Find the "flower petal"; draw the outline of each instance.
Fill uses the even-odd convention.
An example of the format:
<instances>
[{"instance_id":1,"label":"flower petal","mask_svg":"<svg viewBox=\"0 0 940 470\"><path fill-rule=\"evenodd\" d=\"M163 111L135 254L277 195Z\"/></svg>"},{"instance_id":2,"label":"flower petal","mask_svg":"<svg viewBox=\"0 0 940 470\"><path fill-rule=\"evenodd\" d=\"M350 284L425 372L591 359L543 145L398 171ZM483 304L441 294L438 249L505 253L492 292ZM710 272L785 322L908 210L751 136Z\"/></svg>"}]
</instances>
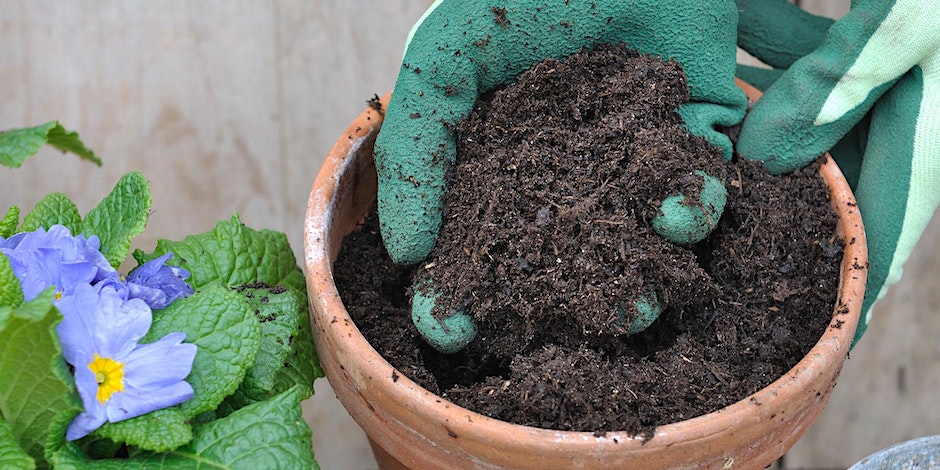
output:
<instances>
[{"instance_id":1,"label":"flower petal","mask_svg":"<svg viewBox=\"0 0 940 470\"><path fill-rule=\"evenodd\" d=\"M97 400L97 390L98 386L94 374L86 363L84 366L75 368L75 382L85 410L75 418L69 425L67 431L67 440L71 441L83 437L92 432L106 422L107 418L105 407L100 404Z\"/></svg>"},{"instance_id":2,"label":"flower petal","mask_svg":"<svg viewBox=\"0 0 940 470\"><path fill-rule=\"evenodd\" d=\"M197 348L192 344L180 344L186 338L184 333L172 333L155 342L139 346L127 356L124 371L124 391L113 395L111 399L106 405L108 420L114 422L130 418L181 403L192 398L194 392L190 384L183 380L190 373Z\"/></svg>"},{"instance_id":3,"label":"flower petal","mask_svg":"<svg viewBox=\"0 0 940 470\"><path fill-rule=\"evenodd\" d=\"M80 240L80 245L84 250L83 259L95 265L98 269L98 273L95 277L93 282L97 282L106 278L120 278L120 274L109 262L100 251L100 239L94 235L86 239L83 234L75 237Z\"/></svg>"},{"instance_id":4,"label":"flower petal","mask_svg":"<svg viewBox=\"0 0 940 470\"><path fill-rule=\"evenodd\" d=\"M190 384L184 381L180 381L168 386L150 390L140 390L127 385L124 392L115 393L105 407L108 421L117 422L139 416L150 412L179 404L192 398L194 392Z\"/></svg>"},{"instance_id":5,"label":"flower petal","mask_svg":"<svg viewBox=\"0 0 940 470\"><path fill-rule=\"evenodd\" d=\"M94 278L97 272L97 268L89 263L85 262L68 262L59 260L59 278L66 281L61 282L62 286L57 286L63 290L71 288L76 285L85 284L90 284Z\"/></svg>"},{"instance_id":6,"label":"flower petal","mask_svg":"<svg viewBox=\"0 0 940 470\"><path fill-rule=\"evenodd\" d=\"M107 421L107 417L104 408L100 408L101 414L93 414L86 412L81 413L73 419L67 427L66 440L71 441L84 437L97 429Z\"/></svg>"},{"instance_id":7,"label":"flower petal","mask_svg":"<svg viewBox=\"0 0 940 470\"><path fill-rule=\"evenodd\" d=\"M32 300L41 292L53 284L52 276L48 271L40 262L34 251L28 250L20 250L8 248L2 248L0 251L7 256L10 262L14 273L20 282L24 295L26 301Z\"/></svg>"},{"instance_id":8,"label":"flower petal","mask_svg":"<svg viewBox=\"0 0 940 470\"><path fill-rule=\"evenodd\" d=\"M30 232L22 232L15 234L9 238L4 239L3 237L0 237L0 248L8 249L12 249L17 248L24 238Z\"/></svg>"},{"instance_id":9,"label":"flower petal","mask_svg":"<svg viewBox=\"0 0 940 470\"><path fill-rule=\"evenodd\" d=\"M88 313L96 309L99 297L95 288L89 285L76 287L72 292L56 301L56 306L63 315L63 319L56 327L64 356L67 362L77 369L86 365L96 351L96 347L94 339L97 324Z\"/></svg>"},{"instance_id":10,"label":"flower petal","mask_svg":"<svg viewBox=\"0 0 940 470\"><path fill-rule=\"evenodd\" d=\"M98 304L93 312L89 312L93 317L93 328L94 341L99 355L123 362L125 357L137 346L137 342L148 332L152 323L152 313L146 303L138 299L132 299L125 301L120 293L111 288L106 287L100 290Z\"/></svg>"},{"instance_id":11,"label":"flower petal","mask_svg":"<svg viewBox=\"0 0 940 470\"><path fill-rule=\"evenodd\" d=\"M128 281L142 283L143 280L148 278L157 274L167 261L173 257L173 252L169 252L159 257L148 261L134 269L127 277Z\"/></svg>"},{"instance_id":12,"label":"flower petal","mask_svg":"<svg viewBox=\"0 0 940 470\"><path fill-rule=\"evenodd\" d=\"M16 235L5 241L0 249L12 259L17 259L12 264L15 273L21 282L26 300L31 300L37 294L51 285L55 285L59 292L68 292L74 285L91 283L109 277L119 277L118 273L107 261L99 250L100 242L95 236L88 240L82 235L72 236L68 228L61 225L54 225L47 231L41 228L31 232L24 232Z\"/></svg>"},{"instance_id":13,"label":"flower petal","mask_svg":"<svg viewBox=\"0 0 940 470\"><path fill-rule=\"evenodd\" d=\"M185 338L185 333L170 333L154 343L140 345L125 358L125 385L141 390L151 390L161 388L183 380L190 374L197 349L196 345L188 343L181 343Z\"/></svg>"},{"instance_id":14,"label":"flower petal","mask_svg":"<svg viewBox=\"0 0 940 470\"><path fill-rule=\"evenodd\" d=\"M165 262L173 257L173 253L169 252L138 267L128 275L127 280L128 286L131 291L131 297L144 298L153 309L164 308L177 298L187 297L194 292L192 288L185 280L190 276L189 272L182 268L171 266L166 266ZM163 295L158 295L152 291L156 289Z\"/></svg>"},{"instance_id":15,"label":"flower petal","mask_svg":"<svg viewBox=\"0 0 940 470\"><path fill-rule=\"evenodd\" d=\"M98 385L95 374L89 366L93 359L93 355L87 358L81 365L75 367L75 382L86 413L97 414L103 414L103 411L94 411L97 409L104 409L97 399Z\"/></svg>"},{"instance_id":16,"label":"flower petal","mask_svg":"<svg viewBox=\"0 0 940 470\"><path fill-rule=\"evenodd\" d=\"M167 295L164 291L157 288L148 287L144 285L133 283L128 279L126 286L127 293L129 298L134 298L142 300L146 303L153 309L165 308L170 303L167 299Z\"/></svg>"}]
</instances>

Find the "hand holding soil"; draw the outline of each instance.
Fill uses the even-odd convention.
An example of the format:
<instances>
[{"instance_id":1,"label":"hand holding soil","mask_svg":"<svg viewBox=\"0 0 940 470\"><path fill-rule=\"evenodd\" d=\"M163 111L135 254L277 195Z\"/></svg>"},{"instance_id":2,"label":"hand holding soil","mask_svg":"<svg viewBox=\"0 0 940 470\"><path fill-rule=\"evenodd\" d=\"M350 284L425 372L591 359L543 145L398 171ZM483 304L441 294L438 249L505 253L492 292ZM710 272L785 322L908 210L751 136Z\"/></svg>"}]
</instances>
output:
<instances>
[{"instance_id":1,"label":"hand holding soil","mask_svg":"<svg viewBox=\"0 0 940 470\"><path fill-rule=\"evenodd\" d=\"M685 98L681 67L630 51L621 45L573 55L564 61L546 60L510 86L490 94L458 129L458 157L445 203L444 229L427 262L417 267L394 267L377 237L374 219L345 242L333 274L349 313L374 348L411 379L459 405L502 420L549 429L649 433L653 427L690 418L728 405L773 382L805 355L826 326L835 297L841 248L826 188L813 165L785 177L770 177L757 163L723 160L719 149L685 132L675 110ZM715 231L701 243L684 247L656 236L649 221L656 212L647 202L703 180L686 176L700 163L715 175L727 170L729 201ZM476 322L477 337L458 353L442 354L428 346L413 323L405 287L426 285L429 278L444 294L440 305L462 310ZM639 334L628 335L618 306L638 302L652 290L664 307L659 319Z\"/></svg>"},{"instance_id":2,"label":"hand holding soil","mask_svg":"<svg viewBox=\"0 0 940 470\"><path fill-rule=\"evenodd\" d=\"M442 224L442 199L448 188L444 177L453 165L456 150L453 127L469 113L479 95L513 80L524 70L547 57L562 58L588 45L625 42L642 51L676 59L687 73L691 95L680 111L688 131L718 145L725 157L731 157L731 141L716 129L740 123L746 103L743 93L734 84L736 6L730 1L704 5L693 2L569 2L547 5L542 2L516 0L494 8L480 2L443 1L425 15L408 46L383 129L376 144L376 162L379 175L379 209L383 238L393 260L402 264L423 261L434 245ZM658 210L653 223L657 233L677 243L688 244L701 240L713 229L722 211L726 192L720 175L710 174L705 168L694 168L687 178L700 181L698 193L668 193L646 203ZM416 291L429 292L415 304L424 307L414 315L438 330L427 334L439 350L458 351L472 335L473 325L459 316L455 328L446 327L428 313L438 294L435 287L417 286ZM658 300L648 291L644 303L654 310ZM447 331L461 332L452 338Z\"/></svg>"}]
</instances>

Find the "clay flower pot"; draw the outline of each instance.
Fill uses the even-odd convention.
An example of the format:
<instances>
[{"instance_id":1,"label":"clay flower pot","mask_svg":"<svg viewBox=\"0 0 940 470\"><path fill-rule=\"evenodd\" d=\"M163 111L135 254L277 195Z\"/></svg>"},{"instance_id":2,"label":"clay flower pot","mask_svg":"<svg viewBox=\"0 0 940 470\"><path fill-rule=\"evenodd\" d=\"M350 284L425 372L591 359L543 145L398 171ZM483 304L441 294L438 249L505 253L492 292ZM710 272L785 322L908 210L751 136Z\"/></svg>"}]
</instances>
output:
<instances>
[{"instance_id":1,"label":"clay flower pot","mask_svg":"<svg viewBox=\"0 0 940 470\"><path fill-rule=\"evenodd\" d=\"M323 368L338 398L369 437L381 468L533 468L763 468L779 458L798 440L825 406L848 353L860 313L866 278L867 251L862 223L851 192L838 167L829 158L820 170L831 189L831 202L840 219L838 228L847 241L841 267L838 298L829 327L808 354L793 368L769 386L730 406L692 419L658 427L653 438L647 441L619 432L608 432L601 437L589 432L564 432L517 425L489 418L457 406L428 391L397 372L361 335L342 303L332 277L332 266L345 235L357 227L375 199L377 185L372 150L384 115L371 107L356 119L333 147L314 183L307 208L305 228L305 265L317 352ZM382 98L383 109L389 98Z\"/></svg>"}]
</instances>

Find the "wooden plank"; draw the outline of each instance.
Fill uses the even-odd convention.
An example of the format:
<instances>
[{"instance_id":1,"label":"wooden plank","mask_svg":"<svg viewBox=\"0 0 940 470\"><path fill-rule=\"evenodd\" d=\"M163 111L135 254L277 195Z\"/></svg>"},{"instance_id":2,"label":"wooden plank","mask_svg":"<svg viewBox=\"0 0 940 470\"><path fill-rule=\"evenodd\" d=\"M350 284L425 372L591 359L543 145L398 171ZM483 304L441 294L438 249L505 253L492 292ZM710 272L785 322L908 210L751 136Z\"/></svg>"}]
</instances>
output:
<instances>
[{"instance_id":1,"label":"wooden plank","mask_svg":"<svg viewBox=\"0 0 940 470\"><path fill-rule=\"evenodd\" d=\"M151 250L157 237L175 238L211 228L216 221L237 211L248 225L262 225L281 230L297 230L286 225L286 207L280 202L284 171L278 152L274 14L267 3L223 1L191 2L176 0L149 9L122 2L18 2L5 6L0 49L0 103L0 123L5 127L27 126L56 118L75 131L105 160L102 169L46 149L18 170L0 169L0 185L4 201L28 208L46 192L60 190L74 198L83 212L91 209L125 171L142 170L151 182L155 202L147 231L134 245Z\"/></svg>"}]
</instances>

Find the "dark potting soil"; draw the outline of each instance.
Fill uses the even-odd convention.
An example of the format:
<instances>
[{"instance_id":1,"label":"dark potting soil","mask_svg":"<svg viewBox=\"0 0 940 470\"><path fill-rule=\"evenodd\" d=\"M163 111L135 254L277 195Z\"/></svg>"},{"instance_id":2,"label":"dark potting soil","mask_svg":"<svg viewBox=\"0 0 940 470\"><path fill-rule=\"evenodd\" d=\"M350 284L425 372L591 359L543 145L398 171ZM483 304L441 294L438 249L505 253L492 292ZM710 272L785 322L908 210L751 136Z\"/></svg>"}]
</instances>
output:
<instances>
[{"instance_id":1,"label":"dark potting soil","mask_svg":"<svg viewBox=\"0 0 940 470\"><path fill-rule=\"evenodd\" d=\"M604 432L615 430L650 436L656 426L691 418L725 407L770 384L797 363L825 331L836 300L838 268L842 253L827 190L815 164L786 176L769 176L760 165L737 159L725 163L719 150L703 139L686 134L676 109L689 97L680 65L641 55L622 46L603 46L560 60L547 60L521 76L516 83L482 97L472 115L457 125L458 153L445 203L444 224L436 247L425 263L415 267L393 266L383 247L374 210L360 229L347 237L333 276L349 313L372 346L402 374L460 406L513 423L560 430ZM705 240L692 246L677 246L654 234L649 223L664 196L681 193L691 202L703 182L696 169L725 178L729 201L716 230ZM413 279L432 279L443 293L444 308L460 308L475 317L480 330L476 339L462 352L444 356L425 344L411 323L409 293ZM618 309L653 291L665 307L659 319L643 332L626 336Z\"/></svg>"}]
</instances>

